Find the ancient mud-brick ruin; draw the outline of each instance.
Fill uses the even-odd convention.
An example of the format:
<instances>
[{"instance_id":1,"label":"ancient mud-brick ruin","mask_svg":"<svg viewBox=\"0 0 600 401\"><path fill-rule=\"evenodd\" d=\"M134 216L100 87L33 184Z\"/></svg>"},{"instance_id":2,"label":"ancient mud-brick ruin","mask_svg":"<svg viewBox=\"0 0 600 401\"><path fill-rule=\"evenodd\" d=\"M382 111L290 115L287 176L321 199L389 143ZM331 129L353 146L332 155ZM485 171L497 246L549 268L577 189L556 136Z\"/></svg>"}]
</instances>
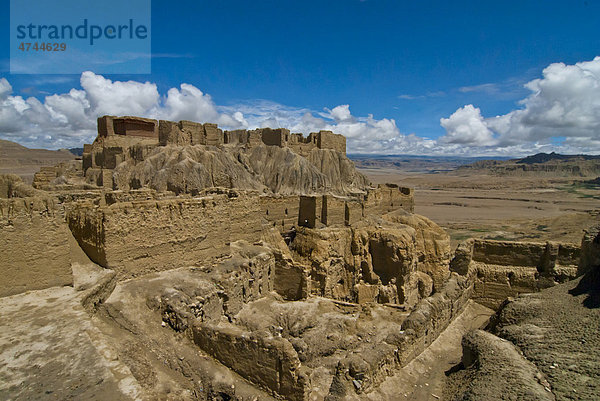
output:
<instances>
[{"instance_id":1,"label":"ancient mud-brick ruin","mask_svg":"<svg viewBox=\"0 0 600 401\"><path fill-rule=\"evenodd\" d=\"M81 305L98 320L97 331L111 334L110 350L122 364L119 377L109 375L123 399L161 399L168 392L170 399L282 399L297 400L375 399L386 391L388 379L427 349L474 301L496 309L510 296L541 291L575 277L595 262L580 262L580 247L572 245L468 240L452 252L448 235L433 222L414 213L413 190L392 184L372 186L346 156L345 137L324 131L305 136L280 129L221 131L215 124L105 116L98 119L98 136L92 145L85 145L82 160L42 169L31 188L10 175L0 179L0 245L11 255L0 262L0 297L49 287L75 285ZM74 284L75 272L86 264L100 270L98 281Z\"/></svg>"}]
</instances>

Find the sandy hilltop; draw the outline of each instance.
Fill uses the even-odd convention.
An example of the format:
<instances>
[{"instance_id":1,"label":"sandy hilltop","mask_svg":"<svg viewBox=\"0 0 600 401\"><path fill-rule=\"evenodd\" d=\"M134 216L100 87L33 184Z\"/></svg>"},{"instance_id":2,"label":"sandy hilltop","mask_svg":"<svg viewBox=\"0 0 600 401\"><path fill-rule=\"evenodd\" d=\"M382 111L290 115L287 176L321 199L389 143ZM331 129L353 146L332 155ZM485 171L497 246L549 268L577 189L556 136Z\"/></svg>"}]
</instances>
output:
<instances>
[{"instance_id":1,"label":"sandy hilltop","mask_svg":"<svg viewBox=\"0 0 600 401\"><path fill-rule=\"evenodd\" d=\"M323 130L306 136L281 128L223 131L216 124L148 119L130 116L99 117L96 141L84 146L80 157L68 151L30 150L3 140L0 146L0 247L3 251L0 288L0 399L200 400L535 400L598 399L600 395L600 227L598 223L600 157L542 154L515 160L469 160L458 158L347 156L345 136Z\"/></svg>"}]
</instances>

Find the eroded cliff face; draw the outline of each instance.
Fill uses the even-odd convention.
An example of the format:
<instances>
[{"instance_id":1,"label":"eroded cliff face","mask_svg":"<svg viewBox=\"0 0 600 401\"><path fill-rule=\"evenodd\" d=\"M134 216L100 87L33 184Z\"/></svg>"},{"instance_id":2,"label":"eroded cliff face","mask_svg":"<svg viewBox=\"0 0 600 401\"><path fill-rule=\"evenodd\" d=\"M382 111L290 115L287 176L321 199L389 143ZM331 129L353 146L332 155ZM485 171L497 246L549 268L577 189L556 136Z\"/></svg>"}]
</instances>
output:
<instances>
[{"instance_id":1,"label":"eroded cliff face","mask_svg":"<svg viewBox=\"0 0 600 401\"><path fill-rule=\"evenodd\" d=\"M406 225L415 229L416 249L418 264L418 270L430 276L433 281L434 290L440 289L449 276L449 270L444 267L449 265L452 254L449 235L437 224L426 217L416 214L410 213L404 210L398 210L383 215L382 218L391 222Z\"/></svg>"},{"instance_id":2,"label":"eroded cliff face","mask_svg":"<svg viewBox=\"0 0 600 401\"><path fill-rule=\"evenodd\" d=\"M172 191L177 194L184 193L196 194L206 188L217 187L248 189L285 195L294 194L322 194L331 193L341 195L363 193L369 186L368 180L354 168L353 164L343 153L328 149L314 149L305 157L298 155L288 148L260 145L250 148L240 147L228 147L218 148L201 145L193 146L168 146L156 148L141 161L130 159L119 164L114 170L113 179L115 189L126 190L132 188L148 187L160 191Z\"/></svg>"}]
</instances>

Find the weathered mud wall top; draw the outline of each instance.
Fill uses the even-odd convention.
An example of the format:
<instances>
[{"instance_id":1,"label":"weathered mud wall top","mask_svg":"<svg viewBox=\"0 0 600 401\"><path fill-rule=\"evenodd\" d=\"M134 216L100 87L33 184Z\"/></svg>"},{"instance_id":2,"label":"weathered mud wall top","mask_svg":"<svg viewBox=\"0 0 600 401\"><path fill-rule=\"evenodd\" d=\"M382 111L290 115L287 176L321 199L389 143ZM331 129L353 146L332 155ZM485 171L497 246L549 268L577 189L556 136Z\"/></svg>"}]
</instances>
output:
<instances>
[{"instance_id":1,"label":"weathered mud wall top","mask_svg":"<svg viewBox=\"0 0 600 401\"><path fill-rule=\"evenodd\" d=\"M312 149L331 149L346 154L346 141L345 136L322 130L305 137L301 134L293 133L284 128L263 128L252 130L221 131L216 124L208 123L202 124L186 120L175 122L164 120L156 120L127 116L123 117L103 116L98 119L98 138L124 137L129 139L133 137L154 139L156 145L166 146L170 144L181 145L205 145L238 144L253 146L261 143L272 146L289 147L297 153L305 155Z\"/></svg>"}]
</instances>

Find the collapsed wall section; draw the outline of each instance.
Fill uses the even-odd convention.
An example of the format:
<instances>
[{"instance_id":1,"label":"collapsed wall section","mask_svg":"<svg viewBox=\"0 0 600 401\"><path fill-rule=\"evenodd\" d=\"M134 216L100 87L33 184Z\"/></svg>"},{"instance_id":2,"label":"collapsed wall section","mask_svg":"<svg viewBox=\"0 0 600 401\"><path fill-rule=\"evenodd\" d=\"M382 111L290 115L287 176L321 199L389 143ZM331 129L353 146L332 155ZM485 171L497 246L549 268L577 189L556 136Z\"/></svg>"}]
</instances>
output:
<instances>
[{"instance_id":1,"label":"collapsed wall section","mask_svg":"<svg viewBox=\"0 0 600 401\"><path fill-rule=\"evenodd\" d=\"M146 199L145 191L136 196L126 195L118 191L106 193L104 197L109 203L101 205L88 201L74 203L69 209L67 219L70 229L82 248L93 261L105 267L117 270L120 278L134 277L154 271L167 270L182 266L200 264L228 253L229 242L240 240L257 241L267 228L274 228L281 232L289 232L297 223L299 196L260 196L256 194L224 190L214 194L193 198Z\"/></svg>"},{"instance_id":2,"label":"collapsed wall section","mask_svg":"<svg viewBox=\"0 0 600 401\"><path fill-rule=\"evenodd\" d=\"M397 369L404 367L431 345L448 326L455 319L463 312L469 301L473 288L473 281L471 277L464 277L454 274L438 292L420 301L402 322L399 331L388 334L385 340L375 349L371 349L365 352L357 352L347 356L338 363L335 376L332 382L329 395L348 396L352 393L359 393L368 392L384 381L386 377L393 375Z\"/></svg>"},{"instance_id":3,"label":"collapsed wall section","mask_svg":"<svg viewBox=\"0 0 600 401\"><path fill-rule=\"evenodd\" d=\"M449 237L434 223L419 216L402 218L401 211L395 214L384 215L382 219L371 217L347 227L339 226L315 229L301 227L296 231L294 240L290 244L298 260L310 267L310 288L313 294L343 301L366 303L402 304L407 307L412 307L421 299L431 294L434 288L439 291L448 277L450 254ZM309 197L314 203L321 198Z\"/></svg>"},{"instance_id":4,"label":"collapsed wall section","mask_svg":"<svg viewBox=\"0 0 600 401\"><path fill-rule=\"evenodd\" d=\"M559 283L567 281L576 277L580 254L580 247L576 245L551 242L544 243L526 242L516 242L473 239L466 241L458 247L454 258L451 264L451 269L463 275L476 275L473 299L489 308L497 308L508 297L513 297L521 293L536 292Z\"/></svg>"},{"instance_id":5,"label":"collapsed wall section","mask_svg":"<svg viewBox=\"0 0 600 401\"><path fill-rule=\"evenodd\" d=\"M51 198L22 198L0 199L0 249L2 249L2 258L0 258L0 297L12 295L31 290L37 290L56 286L73 285L71 266L69 238L71 234L64 222L64 213L61 205Z\"/></svg>"},{"instance_id":6,"label":"collapsed wall section","mask_svg":"<svg viewBox=\"0 0 600 401\"><path fill-rule=\"evenodd\" d=\"M262 217L281 232L289 231L290 230L297 225L299 212L300 196L294 195L264 196L258 197L258 201L261 211L260 213Z\"/></svg>"},{"instance_id":7,"label":"collapsed wall section","mask_svg":"<svg viewBox=\"0 0 600 401\"><path fill-rule=\"evenodd\" d=\"M403 209L412 213L414 212L414 192L413 188L401 187L395 184L379 184L376 189L368 192L365 198L364 206L365 210L365 215L380 215L399 209Z\"/></svg>"}]
</instances>

